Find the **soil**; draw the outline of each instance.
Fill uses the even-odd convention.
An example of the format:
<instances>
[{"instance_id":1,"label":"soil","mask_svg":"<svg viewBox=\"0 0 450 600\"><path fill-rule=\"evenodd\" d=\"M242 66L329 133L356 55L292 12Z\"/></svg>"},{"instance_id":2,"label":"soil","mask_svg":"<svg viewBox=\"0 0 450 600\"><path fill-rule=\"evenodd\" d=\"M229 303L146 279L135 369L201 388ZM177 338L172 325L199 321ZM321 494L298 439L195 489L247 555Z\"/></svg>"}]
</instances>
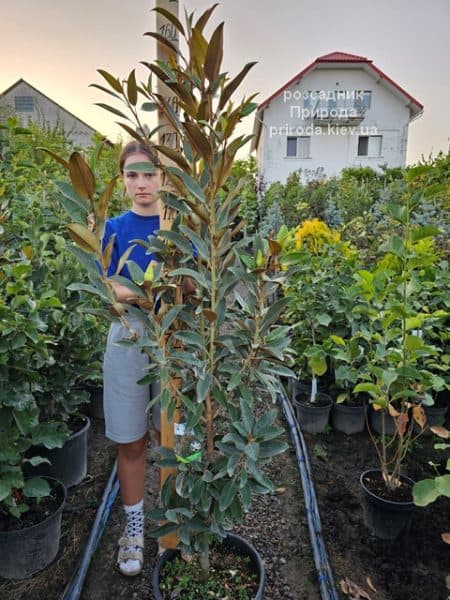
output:
<instances>
[{"instance_id":1,"label":"soil","mask_svg":"<svg viewBox=\"0 0 450 600\"><path fill-rule=\"evenodd\" d=\"M75 415L71 415L67 423L70 431L72 435L80 431L86 427L86 419L76 414Z\"/></svg>"},{"instance_id":2,"label":"soil","mask_svg":"<svg viewBox=\"0 0 450 600\"><path fill-rule=\"evenodd\" d=\"M321 393L323 392L318 392L314 403L312 402L309 395L300 394L296 394L295 398L296 402L306 406L315 407L315 406L319 407L323 407L331 405L331 397L327 394Z\"/></svg>"},{"instance_id":3,"label":"soil","mask_svg":"<svg viewBox=\"0 0 450 600\"><path fill-rule=\"evenodd\" d=\"M366 432L352 436L333 431L315 436L305 434L321 516L324 537L337 584L347 578L356 584L374 600L448 600L450 592L446 590L445 577L450 570L450 547L441 540L441 533L449 530L450 516L450 502L442 497L426 508L415 508L409 533L394 542L378 540L370 535L364 524L359 477L363 470L377 467L374 452ZM256 497L250 513L236 531L257 549L266 564L266 600L319 600L320 596L311 551L302 490L294 451L290 450L274 459L267 472L277 486L275 493ZM89 434L88 477L69 493L63 517L60 551L55 562L42 572L27 580L16 582L0 579L0 599L5 600L58 600L80 558L115 457L115 447L103 436L103 421L94 419ZM146 535L145 570L136 578L126 578L115 571L116 545L124 524L119 498L115 503L105 531L91 563L80 600L136 599L152 600L151 583L151 570L157 556L156 541ZM445 452L433 451L433 439L421 438L415 445L404 474L417 481L431 475L430 460L442 464ZM145 502L148 510L156 506L159 491L157 469L152 465L156 457L151 446L148 457L148 482ZM146 528L151 529L155 524L147 522Z\"/></svg>"},{"instance_id":4,"label":"soil","mask_svg":"<svg viewBox=\"0 0 450 600\"><path fill-rule=\"evenodd\" d=\"M337 584L347 577L368 594L372 600L449 600L450 590L446 590L445 577L450 573L450 546L445 544L440 534L450 529L450 503L448 498L440 498L425 508L414 507L410 530L396 541L378 540L370 534L364 524L362 504L362 492L359 482L360 473L369 468L378 468L373 448L366 432L349 436L335 431L313 436L305 433L319 506L324 536L330 559L335 571L335 579ZM434 476L433 469L427 462L444 463L447 459L446 453L433 450L434 439L422 437L415 443L402 473L415 481ZM377 591L372 590L367 578Z\"/></svg>"},{"instance_id":5,"label":"soil","mask_svg":"<svg viewBox=\"0 0 450 600\"><path fill-rule=\"evenodd\" d=\"M29 510L21 515L20 520L10 515L4 515L0 512L0 531L15 531L27 528L42 522L55 512L60 506L64 498L63 488L59 484L54 486L50 495L39 500L35 499L29 501L25 497L23 501L28 504Z\"/></svg>"},{"instance_id":6,"label":"soil","mask_svg":"<svg viewBox=\"0 0 450 600\"><path fill-rule=\"evenodd\" d=\"M210 549L210 576L206 582L201 580L201 570L197 560L187 561L177 556L171 560L167 561L161 570L160 589L165 600L172 600L176 590L176 598L180 600L198 600L198 598L223 598L246 600L252 600L258 591L259 583L258 573L252 564L249 556L245 556L225 547L212 545Z\"/></svg>"},{"instance_id":7,"label":"soil","mask_svg":"<svg viewBox=\"0 0 450 600\"><path fill-rule=\"evenodd\" d=\"M367 474L363 479L363 483L370 492L378 497L392 502L403 503L413 502L412 489L412 485L401 479L400 482L399 487L393 490L387 488L383 479L381 472L377 472L375 473Z\"/></svg>"}]
</instances>

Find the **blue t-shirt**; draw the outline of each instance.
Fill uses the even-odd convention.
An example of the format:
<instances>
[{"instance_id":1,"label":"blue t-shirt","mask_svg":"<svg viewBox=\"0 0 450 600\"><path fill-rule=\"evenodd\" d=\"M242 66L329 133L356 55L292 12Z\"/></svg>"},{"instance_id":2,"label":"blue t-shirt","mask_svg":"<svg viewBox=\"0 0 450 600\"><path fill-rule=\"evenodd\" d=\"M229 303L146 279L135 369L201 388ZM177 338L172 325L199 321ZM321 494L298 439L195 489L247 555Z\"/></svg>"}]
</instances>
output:
<instances>
[{"instance_id":1,"label":"blue t-shirt","mask_svg":"<svg viewBox=\"0 0 450 600\"><path fill-rule=\"evenodd\" d=\"M117 269L120 258L132 244L132 240L141 239L139 240L148 241L148 236L153 235L155 231L160 228L160 223L159 216L145 216L139 215L131 211L127 211L121 215L110 219L106 222L102 245L103 249L106 247L112 235L116 233L110 264L108 268L108 276L113 276ZM151 260L157 260L153 254L146 254L146 249L136 243L128 258L134 262L145 272ZM132 279L126 264L118 274L129 279Z\"/></svg>"}]
</instances>

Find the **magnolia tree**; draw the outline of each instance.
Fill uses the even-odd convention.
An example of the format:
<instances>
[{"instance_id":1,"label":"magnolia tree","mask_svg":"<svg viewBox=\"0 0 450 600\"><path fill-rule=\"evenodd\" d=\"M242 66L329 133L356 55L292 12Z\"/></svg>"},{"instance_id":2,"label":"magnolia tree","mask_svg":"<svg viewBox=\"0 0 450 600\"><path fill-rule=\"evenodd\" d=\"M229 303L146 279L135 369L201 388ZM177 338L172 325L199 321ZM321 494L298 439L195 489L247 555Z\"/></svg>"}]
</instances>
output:
<instances>
[{"instance_id":1,"label":"magnolia tree","mask_svg":"<svg viewBox=\"0 0 450 600\"><path fill-rule=\"evenodd\" d=\"M179 115L163 97L154 91L150 81L137 85L133 70L124 82L101 70L108 87L98 86L122 102L125 108L103 105L107 109L130 120L121 124L133 137L156 149L160 155L170 159L171 166L161 165L167 184L160 192L165 206L177 211L172 228L140 242L159 259L144 273L123 255L118 270L127 262L134 282L115 276L116 280L131 287L139 306L126 306L116 301L107 273L112 247L110 243L102 252L101 239L113 182L103 193L96 194L94 176L79 155L73 154L68 164L72 183L65 196L66 204L79 211L77 222L67 225L77 246L74 250L86 268L90 283L77 286L104 299L110 318L120 318L126 323L128 313L137 317L146 325L146 336L131 335L125 343L134 344L151 356L151 366L145 382L160 378L161 393L153 402L160 402L170 419L180 405L189 437L186 447L177 450L162 448L160 466L176 467L176 474L168 478L161 493L162 507L152 515L165 523L153 532L157 537L178 529L180 543L186 551L198 553L205 578L208 574L210 541L224 538L234 521L240 521L250 506L252 494L271 492L275 488L264 472L264 464L288 447L280 440L283 430L276 423L277 411L267 406L268 399L276 400L279 376L293 375L285 363L289 356L289 327L276 324L286 304L283 299L267 308L266 299L284 279L277 268L280 245L276 240L248 239L236 236L245 224L237 219L243 180L230 186L229 174L237 152L252 136L235 136L236 126L256 108L251 97L234 104L230 99L254 63L247 64L234 78L222 71L223 22L208 40L203 30L215 7L211 7L194 22L194 15L187 16L184 26L169 12L157 8L173 25L186 42L187 56L182 55L170 42L156 33L149 33L173 52L168 62L145 63L152 75L169 87L180 110ZM157 107L171 124L181 143L179 151L163 145L154 145L150 138L135 131L145 131L135 109L140 100L149 111ZM189 277L196 282L196 294L185 300L180 289L183 277ZM84 219L90 214L90 229ZM94 262L101 264L100 273Z\"/></svg>"}]
</instances>

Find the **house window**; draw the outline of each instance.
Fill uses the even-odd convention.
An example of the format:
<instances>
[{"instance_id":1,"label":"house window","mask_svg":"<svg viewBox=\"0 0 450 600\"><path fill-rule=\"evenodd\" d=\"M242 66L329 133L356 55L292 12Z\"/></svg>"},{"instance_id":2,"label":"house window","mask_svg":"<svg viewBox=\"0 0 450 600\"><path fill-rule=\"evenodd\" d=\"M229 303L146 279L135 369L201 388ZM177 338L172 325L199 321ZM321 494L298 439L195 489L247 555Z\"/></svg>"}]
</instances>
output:
<instances>
[{"instance_id":1,"label":"house window","mask_svg":"<svg viewBox=\"0 0 450 600\"><path fill-rule=\"evenodd\" d=\"M358 156L378 157L381 156L382 136L376 135L378 136L359 136L358 143Z\"/></svg>"},{"instance_id":2,"label":"house window","mask_svg":"<svg viewBox=\"0 0 450 600\"><path fill-rule=\"evenodd\" d=\"M310 157L310 136L299 136L297 137L287 137L287 150L286 155L287 157L306 158Z\"/></svg>"},{"instance_id":3,"label":"house window","mask_svg":"<svg viewBox=\"0 0 450 600\"><path fill-rule=\"evenodd\" d=\"M308 91L308 96L303 98L303 108L311 110L315 108L317 105L319 101L320 97L320 90L318 90L314 92L312 91Z\"/></svg>"},{"instance_id":4,"label":"house window","mask_svg":"<svg viewBox=\"0 0 450 600\"><path fill-rule=\"evenodd\" d=\"M354 108L361 112L368 110L371 106L371 91L365 90L367 91L359 90L357 92L358 95L355 97L354 104Z\"/></svg>"},{"instance_id":5,"label":"house window","mask_svg":"<svg viewBox=\"0 0 450 600\"><path fill-rule=\"evenodd\" d=\"M287 140L287 157L296 157L297 155L297 138L295 137L288 137Z\"/></svg>"},{"instance_id":6,"label":"house window","mask_svg":"<svg viewBox=\"0 0 450 600\"><path fill-rule=\"evenodd\" d=\"M15 104L15 110L18 112L34 112L34 96L14 96Z\"/></svg>"}]
</instances>

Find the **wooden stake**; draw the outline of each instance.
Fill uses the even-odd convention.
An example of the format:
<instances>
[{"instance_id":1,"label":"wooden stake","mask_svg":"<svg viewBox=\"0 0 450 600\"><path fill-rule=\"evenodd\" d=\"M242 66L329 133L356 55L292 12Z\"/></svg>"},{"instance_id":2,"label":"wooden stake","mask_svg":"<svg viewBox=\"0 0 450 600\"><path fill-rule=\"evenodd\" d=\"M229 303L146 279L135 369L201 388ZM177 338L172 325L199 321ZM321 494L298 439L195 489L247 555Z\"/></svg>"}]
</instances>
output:
<instances>
[{"instance_id":1,"label":"wooden stake","mask_svg":"<svg viewBox=\"0 0 450 600\"><path fill-rule=\"evenodd\" d=\"M180 421L180 411L177 406L172 422L168 419L166 411L161 411L161 447L174 448L174 425ZM163 125L158 134L160 144L177 149L179 145L177 134L162 113L158 110L158 125ZM168 39L178 47L179 43L178 32L174 26L164 17L156 12L156 31ZM174 216L171 210L165 207L160 202L160 229L170 229ZM159 538L159 543L162 548L169 549L177 547L179 540L177 531ZM170 89L158 79L157 88L158 93L164 96L177 113L178 107ZM156 7L164 8L178 17L178 0L156 0ZM157 41L157 59L161 61L167 61L171 53L169 49ZM170 474L176 475L176 468L161 468L160 485L161 489ZM171 380L170 386L178 387L179 381ZM164 162L170 161L161 157Z\"/></svg>"}]
</instances>

